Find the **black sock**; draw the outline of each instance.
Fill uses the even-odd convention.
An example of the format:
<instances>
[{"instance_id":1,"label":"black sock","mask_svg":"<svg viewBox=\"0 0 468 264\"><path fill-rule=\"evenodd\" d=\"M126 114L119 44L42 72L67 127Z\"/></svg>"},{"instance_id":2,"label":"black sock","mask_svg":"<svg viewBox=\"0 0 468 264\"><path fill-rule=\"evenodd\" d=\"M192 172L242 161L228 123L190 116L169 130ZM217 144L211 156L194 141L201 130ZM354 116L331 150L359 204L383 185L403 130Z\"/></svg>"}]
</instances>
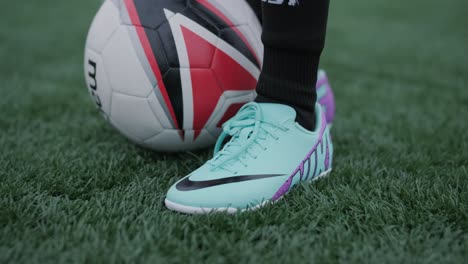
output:
<instances>
[{"instance_id":1,"label":"black sock","mask_svg":"<svg viewBox=\"0 0 468 264\"><path fill-rule=\"evenodd\" d=\"M318 70L318 58L312 54L297 53L287 50L276 49L267 47L265 49L264 67L260 76L259 82L257 86L257 95L256 102L273 103L279 103L288 105L294 108L297 113L296 121L308 130L314 130L316 121L315 110L315 106L317 97L316 92L315 85L317 77L316 74Z\"/></svg>"},{"instance_id":2,"label":"black sock","mask_svg":"<svg viewBox=\"0 0 468 264\"><path fill-rule=\"evenodd\" d=\"M317 72L320 58L325 42L325 37L328 14L329 0L307 0L293 1L285 0L283 4L262 3L263 31L262 39L265 46L264 63L257 89L258 96L256 101L286 104L294 108L297 113L297 122L309 130L314 130L316 119L315 113Z\"/></svg>"}]
</instances>

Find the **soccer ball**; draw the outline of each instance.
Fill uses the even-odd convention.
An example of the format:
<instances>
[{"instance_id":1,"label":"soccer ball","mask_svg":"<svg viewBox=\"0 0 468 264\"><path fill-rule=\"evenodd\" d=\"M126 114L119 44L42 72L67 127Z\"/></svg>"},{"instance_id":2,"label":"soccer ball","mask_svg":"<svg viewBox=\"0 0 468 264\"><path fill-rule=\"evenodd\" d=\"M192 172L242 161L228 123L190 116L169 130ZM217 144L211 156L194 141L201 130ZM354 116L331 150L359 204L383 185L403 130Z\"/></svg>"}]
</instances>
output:
<instances>
[{"instance_id":1,"label":"soccer ball","mask_svg":"<svg viewBox=\"0 0 468 264\"><path fill-rule=\"evenodd\" d=\"M242 105L254 99L255 89L263 59L263 47L261 41L261 25L248 4L243 0L106 0L95 17L88 35L85 51L85 75L87 86L93 100L106 119L125 136L139 145L158 151L181 151L197 149L212 145L222 130L221 125L236 113Z\"/></svg>"}]
</instances>

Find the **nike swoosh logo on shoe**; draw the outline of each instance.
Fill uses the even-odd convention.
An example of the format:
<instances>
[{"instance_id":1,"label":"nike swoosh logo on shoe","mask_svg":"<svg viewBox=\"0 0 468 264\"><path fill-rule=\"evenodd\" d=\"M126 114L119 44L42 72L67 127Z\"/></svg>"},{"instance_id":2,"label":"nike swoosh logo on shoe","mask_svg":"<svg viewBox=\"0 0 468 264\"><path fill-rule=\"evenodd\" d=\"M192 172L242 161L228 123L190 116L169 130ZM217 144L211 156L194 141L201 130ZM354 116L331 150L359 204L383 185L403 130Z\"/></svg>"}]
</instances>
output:
<instances>
[{"instance_id":1,"label":"nike swoosh logo on shoe","mask_svg":"<svg viewBox=\"0 0 468 264\"><path fill-rule=\"evenodd\" d=\"M176 189L180 191L192 191L221 185L242 182L270 178L284 176L284 174L266 174L262 175L250 175L236 176L218 179L213 180L199 181L194 181L190 180L190 175L183 179L183 180L176 184Z\"/></svg>"}]
</instances>

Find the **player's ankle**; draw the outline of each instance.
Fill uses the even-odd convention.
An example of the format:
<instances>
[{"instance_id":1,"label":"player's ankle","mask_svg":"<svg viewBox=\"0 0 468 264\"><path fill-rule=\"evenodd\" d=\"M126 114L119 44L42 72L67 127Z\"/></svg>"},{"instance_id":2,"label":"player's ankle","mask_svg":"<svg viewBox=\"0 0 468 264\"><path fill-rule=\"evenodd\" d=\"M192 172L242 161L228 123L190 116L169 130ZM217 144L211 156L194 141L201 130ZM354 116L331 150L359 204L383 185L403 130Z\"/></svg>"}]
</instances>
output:
<instances>
[{"instance_id":1,"label":"player's ankle","mask_svg":"<svg viewBox=\"0 0 468 264\"><path fill-rule=\"evenodd\" d=\"M257 91L258 96L256 102L277 103L284 104L293 107L298 114L297 121L305 128L312 131L315 127L315 104L317 97L315 86L317 79L316 73L318 69L319 57L320 54L316 54L309 52L295 51L279 48L265 47L265 54L263 68L258 82Z\"/></svg>"}]
</instances>

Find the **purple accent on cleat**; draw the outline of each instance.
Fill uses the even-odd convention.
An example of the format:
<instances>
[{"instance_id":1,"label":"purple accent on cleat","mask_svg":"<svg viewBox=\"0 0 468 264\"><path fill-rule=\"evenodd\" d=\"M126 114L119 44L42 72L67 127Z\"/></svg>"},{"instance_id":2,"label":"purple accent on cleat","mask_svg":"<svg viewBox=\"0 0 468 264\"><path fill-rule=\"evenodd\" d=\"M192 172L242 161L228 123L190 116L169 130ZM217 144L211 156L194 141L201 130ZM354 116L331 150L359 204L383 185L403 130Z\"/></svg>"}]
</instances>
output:
<instances>
[{"instance_id":1,"label":"purple accent on cleat","mask_svg":"<svg viewBox=\"0 0 468 264\"><path fill-rule=\"evenodd\" d=\"M289 177L287 181L282 185L272 198L272 201L276 201L281 198L284 194L288 192L291 187L293 177Z\"/></svg>"},{"instance_id":2,"label":"purple accent on cleat","mask_svg":"<svg viewBox=\"0 0 468 264\"><path fill-rule=\"evenodd\" d=\"M317 81L316 88L317 89L321 88L324 85L328 85L328 79L326 75L323 75L322 78L321 78Z\"/></svg>"},{"instance_id":3,"label":"purple accent on cleat","mask_svg":"<svg viewBox=\"0 0 468 264\"><path fill-rule=\"evenodd\" d=\"M327 123L330 124L334 121L335 113L335 100L334 95L329 82L327 75L324 73L320 75L320 79L317 82L316 90L317 88L317 90L323 87L325 87L326 91L324 96L318 99L319 102L325 110L326 114Z\"/></svg>"},{"instance_id":4,"label":"purple accent on cleat","mask_svg":"<svg viewBox=\"0 0 468 264\"><path fill-rule=\"evenodd\" d=\"M319 144L322 144L323 136L324 133L326 128L327 122L324 122L325 118L325 113L322 112L322 121L318 140L302 162L299 165L289 177L286 182L282 185L274 195L272 198L272 201L276 201L282 197L282 196L288 192L291 187L293 180L293 178L297 175L298 171L301 175L301 178L304 170L304 163L308 161L310 162L311 155L315 153L316 160L315 164L315 168L314 171L316 170L317 166L317 149ZM312 175L312 179L313 179L315 175Z\"/></svg>"}]
</instances>

